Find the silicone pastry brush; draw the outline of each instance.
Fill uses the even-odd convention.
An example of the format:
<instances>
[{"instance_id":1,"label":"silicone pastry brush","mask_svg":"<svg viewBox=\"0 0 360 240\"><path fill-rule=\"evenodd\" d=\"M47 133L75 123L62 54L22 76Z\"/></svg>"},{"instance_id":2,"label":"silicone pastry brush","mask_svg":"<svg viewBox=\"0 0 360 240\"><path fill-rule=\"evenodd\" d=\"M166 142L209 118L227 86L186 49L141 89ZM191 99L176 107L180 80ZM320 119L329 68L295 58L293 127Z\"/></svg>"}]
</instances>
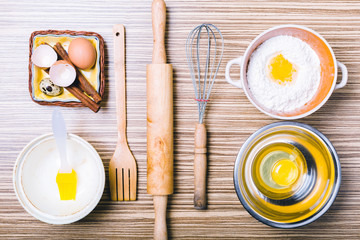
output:
<instances>
[{"instance_id":1,"label":"silicone pastry brush","mask_svg":"<svg viewBox=\"0 0 360 240\"><path fill-rule=\"evenodd\" d=\"M67 157L66 144L67 134L65 122L62 115L60 111L56 109L53 113L52 118L52 124L53 134L57 145L60 158L60 168L56 177L56 181L58 186L60 197L61 200L75 200L76 196L77 180L77 175L76 173L69 164Z\"/></svg>"},{"instance_id":2,"label":"silicone pastry brush","mask_svg":"<svg viewBox=\"0 0 360 240\"><path fill-rule=\"evenodd\" d=\"M211 24L201 24L193 29L189 34L185 45L188 64L195 92L195 101L197 102L199 114L198 122L195 129L194 183L194 207L197 209L207 209L207 204L206 191L207 149L206 145L207 141L207 137L206 128L204 122L205 109L209 101L210 94L217 74L219 69L223 54L224 42L223 37L218 28Z\"/></svg>"}]
</instances>

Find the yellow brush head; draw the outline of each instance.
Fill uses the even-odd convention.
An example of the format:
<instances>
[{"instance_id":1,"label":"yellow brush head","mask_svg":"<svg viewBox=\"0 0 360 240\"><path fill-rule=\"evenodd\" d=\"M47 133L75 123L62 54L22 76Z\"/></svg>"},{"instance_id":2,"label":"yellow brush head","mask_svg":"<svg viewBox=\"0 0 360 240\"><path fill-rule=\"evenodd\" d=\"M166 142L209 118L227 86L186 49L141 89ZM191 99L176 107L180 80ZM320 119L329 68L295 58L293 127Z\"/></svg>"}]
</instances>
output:
<instances>
[{"instance_id":1,"label":"yellow brush head","mask_svg":"<svg viewBox=\"0 0 360 240\"><path fill-rule=\"evenodd\" d=\"M75 200L76 196L77 180L77 175L75 171L73 169L71 173L60 173L59 171L56 177L56 181L59 189L60 197L61 200Z\"/></svg>"}]
</instances>

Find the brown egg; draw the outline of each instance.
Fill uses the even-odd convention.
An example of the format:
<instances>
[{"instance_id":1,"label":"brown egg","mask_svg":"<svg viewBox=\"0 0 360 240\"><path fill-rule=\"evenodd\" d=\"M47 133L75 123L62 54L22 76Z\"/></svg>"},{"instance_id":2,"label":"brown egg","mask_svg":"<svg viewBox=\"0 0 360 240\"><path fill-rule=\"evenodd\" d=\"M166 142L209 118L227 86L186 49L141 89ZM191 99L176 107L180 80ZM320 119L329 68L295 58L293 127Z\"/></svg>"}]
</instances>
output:
<instances>
[{"instance_id":1,"label":"brown egg","mask_svg":"<svg viewBox=\"0 0 360 240\"><path fill-rule=\"evenodd\" d=\"M69 57L73 64L80 68L81 69L86 69L90 68L95 64L96 58L96 51L92 43L88 40L84 38L77 38L73 40L72 40L69 46L68 51Z\"/></svg>"}]
</instances>

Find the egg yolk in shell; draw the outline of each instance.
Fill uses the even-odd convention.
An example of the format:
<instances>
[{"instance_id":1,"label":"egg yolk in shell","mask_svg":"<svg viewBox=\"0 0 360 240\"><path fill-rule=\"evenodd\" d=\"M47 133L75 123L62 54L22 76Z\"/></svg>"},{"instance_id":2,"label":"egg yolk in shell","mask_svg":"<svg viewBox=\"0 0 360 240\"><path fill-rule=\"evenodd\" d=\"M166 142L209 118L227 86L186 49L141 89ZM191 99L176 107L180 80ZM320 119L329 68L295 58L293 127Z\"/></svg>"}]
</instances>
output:
<instances>
[{"instance_id":1,"label":"egg yolk in shell","mask_svg":"<svg viewBox=\"0 0 360 240\"><path fill-rule=\"evenodd\" d=\"M273 166L271 172L272 179L279 185L282 186L288 186L294 183L297 179L299 175L299 170L296 164L292 161L288 159L284 159L277 161Z\"/></svg>"},{"instance_id":2,"label":"egg yolk in shell","mask_svg":"<svg viewBox=\"0 0 360 240\"><path fill-rule=\"evenodd\" d=\"M295 79L297 71L296 66L286 59L284 57L281 53L279 54L275 54L269 61L267 65L267 74L270 79L276 82L281 85L291 82Z\"/></svg>"}]
</instances>

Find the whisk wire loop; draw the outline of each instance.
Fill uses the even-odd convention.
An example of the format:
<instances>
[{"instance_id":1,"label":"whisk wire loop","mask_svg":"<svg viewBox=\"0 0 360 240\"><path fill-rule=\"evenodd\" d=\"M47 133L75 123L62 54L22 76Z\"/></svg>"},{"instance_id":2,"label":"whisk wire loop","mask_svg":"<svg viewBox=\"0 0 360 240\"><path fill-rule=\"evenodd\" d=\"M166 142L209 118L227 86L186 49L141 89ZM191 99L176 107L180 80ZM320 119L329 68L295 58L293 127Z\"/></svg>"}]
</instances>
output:
<instances>
[{"instance_id":1,"label":"whisk wire loop","mask_svg":"<svg viewBox=\"0 0 360 240\"><path fill-rule=\"evenodd\" d=\"M199 113L199 123L203 123L206 106L209 99L212 88L222 60L224 44L223 37L220 31L217 27L212 24L201 24L194 28L189 34L186 41L185 47L187 60L195 92L195 99L197 102ZM205 40L207 40L205 65L202 73L201 69L201 38L203 29L207 30L202 34L206 36ZM218 34L221 40L221 49L219 50L218 45L217 34ZM197 56L194 56L194 51L193 47L196 47L195 54ZM197 60L195 65L194 60ZM220 58L219 56L219 52L220 50ZM212 49L212 44L214 46Z\"/></svg>"}]
</instances>

